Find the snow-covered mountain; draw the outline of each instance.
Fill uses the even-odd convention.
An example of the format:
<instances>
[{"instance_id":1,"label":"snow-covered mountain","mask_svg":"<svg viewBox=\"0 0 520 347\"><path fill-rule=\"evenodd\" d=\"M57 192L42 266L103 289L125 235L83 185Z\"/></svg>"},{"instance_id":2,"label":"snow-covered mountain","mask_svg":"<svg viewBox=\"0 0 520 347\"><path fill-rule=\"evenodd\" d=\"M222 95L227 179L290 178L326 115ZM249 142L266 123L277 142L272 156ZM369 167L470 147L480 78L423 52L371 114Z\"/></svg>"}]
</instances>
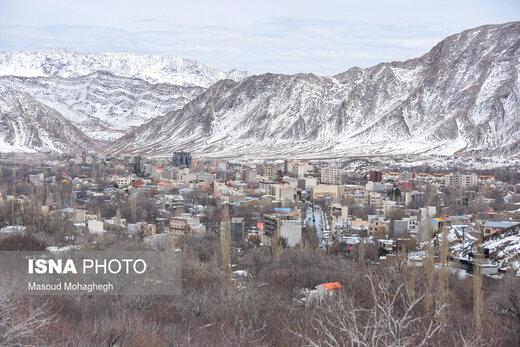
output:
<instances>
[{"instance_id":1,"label":"snow-covered mountain","mask_svg":"<svg viewBox=\"0 0 520 347\"><path fill-rule=\"evenodd\" d=\"M116 76L142 79L151 83L167 83L182 86L198 86L206 88L221 79L228 79L239 80L246 76L245 72L235 70L225 71L205 65L193 60L185 59L172 55L167 56L155 55L144 55L129 53L80 53L63 50L50 50L37 52L0 52L0 75L9 75L27 77L43 77L47 76L72 77L84 76L97 71L106 71Z\"/></svg>"},{"instance_id":2,"label":"snow-covered mountain","mask_svg":"<svg viewBox=\"0 0 520 347\"><path fill-rule=\"evenodd\" d=\"M125 134L131 127L135 127L155 117L163 115L170 111L182 108L188 102L204 91L203 87L189 87L166 84L152 84L140 79L115 76L107 72L98 71L85 76L64 78L60 77L22 77L6 76L0 77L0 82L14 89L29 94L40 102L58 111L91 138L103 140L113 140Z\"/></svg>"},{"instance_id":3,"label":"snow-covered mountain","mask_svg":"<svg viewBox=\"0 0 520 347\"><path fill-rule=\"evenodd\" d=\"M354 68L332 77L322 77L311 74L283 75L268 74L248 77L240 81L226 80L219 81L183 108L152 120L115 142L112 147L121 152L136 152L159 154L182 148L210 156L285 157L333 157L358 155L441 154L483 153L487 155L500 154L519 155L520 145L520 22L490 25L469 30L446 38L422 57L401 62L383 63L367 69Z\"/></svg>"},{"instance_id":4,"label":"snow-covered mountain","mask_svg":"<svg viewBox=\"0 0 520 347\"><path fill-rule=\"evenodd\" d=\"M69 121L56 111L41 103L28 94L13 89L0 81L0 152L63 152L71 153L85 150L92 151L97 149L96 143L86 136Z\"/></svg>"}]
</instances>

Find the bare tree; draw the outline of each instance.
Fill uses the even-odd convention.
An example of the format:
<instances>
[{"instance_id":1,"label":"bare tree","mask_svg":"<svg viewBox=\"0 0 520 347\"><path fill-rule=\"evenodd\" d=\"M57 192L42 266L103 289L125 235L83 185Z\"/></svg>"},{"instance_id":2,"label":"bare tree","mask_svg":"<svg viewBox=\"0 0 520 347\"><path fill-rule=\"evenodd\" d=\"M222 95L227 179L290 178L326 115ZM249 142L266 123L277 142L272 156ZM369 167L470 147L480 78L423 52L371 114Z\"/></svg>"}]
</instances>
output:
<instances>
[{"instance_id":1,"label":"bare tree","mask_svg":"<svg viewBox=\"0 0 520 347\"><path fill-rule=\"evenodd\" d=\"M220 235L221 258L223 270L226 272L230 272L231 268L230 260L231 236L229 216L229 206L226 202L223 206Z\"/></svg>"},{"instance_id":2,"label":"bare tree","mask_svg":"<svg viewBox=\"0 0 520 347\"><path fill-rule=\"evenodd\" d=\"M425 294L417 295L407 292L405 283L401 283L394 287L390 280L376 279L370 273L367 277L369 291L368 304L364 305L351 295L340 295L332 298L316 309L309 325L298 330L287 329L292 333L298 336L311 346L319 346L323 345L334 346L342 345L363 346L423 346L431 342L443 325L436 319L446 307L444 306L437 306L431 317L424 315L421 307L426 297Z\"/></svg>"},{"instance_id":3,"label":"bare tree","mask_svg":"<svg viewBox=\"0 0 520 347\"><path fill-rule=\"evenodd\" d=\"M8 295L4 289L0 289L0 345L6 346L17 345L23 345L32 344L37 345L36 341L39 331L51 324L55 319L55 315L50 313L46 304L30 305L32 304L24 304L24 300L17 296Z\"/></svg>"},{"instance_id":4,"label":"bare tree","mask_svg":"<svg viewBox=\"0 0 520 347\"><path fill-rule=\"evenodd\" d=\"M474 275L473 281L473 285L474 293L473 291L474 325L474 330L477 335L481 334L482 329L482 325L484 310L484 297L482 285L481 263L482 253L482 234L479 232L477 232L477 238L475 248Z\"/></svg>"}]
</instances>

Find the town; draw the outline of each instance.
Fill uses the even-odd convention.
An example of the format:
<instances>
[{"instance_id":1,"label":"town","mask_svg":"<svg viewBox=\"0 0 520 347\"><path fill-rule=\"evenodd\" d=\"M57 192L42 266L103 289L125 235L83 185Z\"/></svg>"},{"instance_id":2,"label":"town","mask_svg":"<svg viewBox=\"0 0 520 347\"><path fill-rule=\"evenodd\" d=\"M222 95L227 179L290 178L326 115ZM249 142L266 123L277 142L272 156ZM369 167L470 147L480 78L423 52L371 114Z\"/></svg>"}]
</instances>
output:
<instances>
[{"instance_id":1,"label":"town","mask_svg":"<svg viewBox=\"0 0 520 347\"><path fill-rule=\"evenodd\" d=\"M344 262L364 267L357 276L364 276L372 271L383 271L387 276L398 268L400 276L412 269L422 269L426 272L447 272L442 276L454 276L459 281L474 281L474 277L491 286L515 280L520 273L520 172L514 168L483 172L436 170L427 167L409 168L367 167L363 170L346 168L342 163L313 160L279 160L248 162L230 160L197 158L188 151L179 151L166 158L145 157L140 155L115 157L85 153L75 156L61 155L35 162L31 159L10 160L3 158L0 173L1 182L0 209L0 250L45 250L54 254L73 250L134 249L141 246L161 251L168 250L189 254L199 265L207 263L236 288L263 285L270 282L254 281L269 275L269 281L290 282L290 302L305 309L323 300L340 300L337 294L348 285L349 270L340 266ZM258 329L250 322L250 329L244 332L249 342L266 335L267 324ZM335 270L299 277L306 266L322 270L331 266ZM217 276L203 271L195 287ZM427 281L425 295L438 290L432 279ZM268 265L273 259L285 259L275 271ZM291 331L298 341L310 341L304 333ZM410 335L414 344L418 336ZM295 257L292 262L283 257ZM284 276L279 270L289 271Z\"/></svg>"}]
</instances>

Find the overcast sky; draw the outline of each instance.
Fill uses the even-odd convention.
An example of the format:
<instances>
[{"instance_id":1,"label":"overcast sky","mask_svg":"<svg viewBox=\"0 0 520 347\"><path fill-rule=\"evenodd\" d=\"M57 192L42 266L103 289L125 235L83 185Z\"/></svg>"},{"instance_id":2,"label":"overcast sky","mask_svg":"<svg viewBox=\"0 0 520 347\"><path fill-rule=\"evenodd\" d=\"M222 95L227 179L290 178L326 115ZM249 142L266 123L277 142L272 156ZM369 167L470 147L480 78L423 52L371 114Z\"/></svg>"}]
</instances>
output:
<instances>
[{"instance_id":1,"label":"overcast sky","mask_svg":"<svg viewBox=\"0 0 520 347\"><path fill-rule=\"evenodd\" d=\"M273 72L280 73L312 72L327 75L339 73L353 66L367 67L383 61L400 60L416 57L426 52L445 36L480 25L520 20L520 1L516 0L432 0L428 1L398 0L361 1L347 0L159 0L0 0L0 51L21 50L32 51L41 49L58 48L89 52L127 51L139 53L174 54L225 69L235 68L253 73Z\"/></svg>"}]
</instances>

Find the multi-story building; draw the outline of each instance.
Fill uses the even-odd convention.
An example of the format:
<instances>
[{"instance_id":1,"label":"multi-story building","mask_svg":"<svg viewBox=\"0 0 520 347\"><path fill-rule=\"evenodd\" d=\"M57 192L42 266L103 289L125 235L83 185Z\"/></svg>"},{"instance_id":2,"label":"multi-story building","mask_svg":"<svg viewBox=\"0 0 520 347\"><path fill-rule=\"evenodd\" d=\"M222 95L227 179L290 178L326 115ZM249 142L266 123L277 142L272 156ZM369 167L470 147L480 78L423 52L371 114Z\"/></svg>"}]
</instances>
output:
<instances>
[{"instance_id":1,"label":"multi-story building","mask_svg":"<svg viewBox=\"0 0 520 347\"><path fill-rule=\"evenodd\" d=\"M184 235L189 229L188 221L186 219L182 218L172 217L169 222L169 226L171 231L171 234L176 235Z\"/></svg>"},{"instance_id":2,"label":"multi-story building","mask_svg":"<svg viewBox=\"0 0 520 347\"><path fill-rule=\"evenodd\" d=\"M354 200L357 205L362 206L370 206L374 208L381 208L383 204L383 197L380 193L373 191L361 190L357 190L354 194Z\"/></svg>"},{"instance_id":3,"label":"multi-story building","mask_svg":"<svg viewBox=\"0 0 520 347\"><path fill-rule=\"evenodd\" d=\"M278 209L278 212L274 214L268 214L264 215L264 231L262 241L265 245L270 245L273 237L278 236L285 239L288 247L294 247L301 241L302 235L302 227L299 210L282 209Z\"/></svg>"},{"instance_id":4,"label":"multi-story building","mask_svg":"<svg viewBox=\"0 0 520 347\"><path fill-rule=\"evenodd\" d=\"M285 184L284 185L280 184L278 185L272 185L271 188L271 194L279 201L294 201L295 196L296 194L296 190L293 186Z\"/></svg>"},{"instance_id":5,"label":"multi-story building","mask_svg":"<svg viewBox=\"0 0 520 347\"><path fill-rule=\"evenodd\" d=\"M328 197L332 199L335 202L339 201L344 194L345 190L345 187L341 185L332 185L320 184L316 186L315 186L313 190L313 198L316 199Z\"/></svg>"},{"instance_id":6,"label":"multi-story building","mask_svg":"<svg viewBox=\"0 0 520 347\"><path fill-rule=\"evenodd\" d=\"M133 173L137 174L141 174L141 167L143 160L143 158L139 155L135 156L133 156L129 158L128 163L129 166L128 167Z\"/></svg>"},{"instance_id":7,"label":"multi-story building","mask_svg":"<svg viewBox=\"0 0 520 347\"><path fill-rule=\"evenodd\" d=\"M323 167L320 172L321 176L321 183L325 184L338 185L342 183L342 171L337 167Z\"/></svg>"},{"instance_id":8,"label":"multi-story building","mask_svg":"<svg viewBox=\"0 0 520 347\"><path fill-rule=\"evenodd\" d=\"M298 174L298 167L301 163L301 161L295 160L285 160L284 163L284 172L288 174L293 176L297 176Z\"/></svg>"},{"instance_id":9,"label":"multi-story building","mask_svg":"<svg viewBox=\"0 0 520 347\"><path fill-rule=\"evenodd\" d=\"M303 182L302 187L303 189L307 190L311 190L315 188L318 184L318 180L316 177L308 176L309 177L304 177L301 181Z\"/></svg>"},{"instance_id":10,"label":"multi-story building","mask_svg":"<svg viewBox=\"0 0 520 347\"><path fill-rule=\"evenodd\" d=\"M187 168L191 166L192 162L192 157L191 153L182 151L173 153L172 164L175 167L183 168Z\"/></svg>"},{"instance_id":11,"label":"multi-story building","mask_svg":"<svg viewBox=\"0 0 520 347\"><path fill-rule=\"evenodd\" d=\"M368 181L376 182L380 182L382 181L383 173L380 171L370 171L368 175Z\"/></svg>"},{"instance_id":12,"label":"multi-story building","mask_svg":"<svg viewBox=\"0 0 520 347\"><path fill-rule=\"evenodd\" d=\"M431 231L433 233L431 225L432 225L431 221L436 215L437 211L436 206L426 206L419 209L420 213L419 220L416 227L417 233L417 237L420 242L423 242L429 239Z\"/></svg>"},{"instance_id":13,"label":"multi-story building","mask_svg":"<svg viewBox=\"0 0 520 347\"><path fill-rule=\"evenodd\" d=\"M271 165L265 165L264 168L264 175L267 176L270 181L277 181L278 177L278 173L279 169L277 165L269 164Z\"/></svg>"},{"instance_id":14,"label":"multi-story building","mask_svg":"<svg viewBox=\"0 0 520 347\"><path fill-rule=\"evenodd\" d=\"M256 168L244 168L242 172L242 180L247 183L249 183L255 181L257 177L257 173Z\"/></svg>"},{"instance_id":15,"label":"multi-story building","mask_svg":"<svg viewBox=\"0 0 520 347\"><path fill-rule=\"evenodd\" d=\"M244 219L242 218L232 218L231 221L230 228L231 234L231 238L234 243L238 243L242 241L244 237Z\"/></svg>"},{"instance_id":16,"label":"multi-story building","mask_svg":"<svg viewBox=\"0 0 520 347\"><path fill-rule=\"evenodd\" d=\"M470 175L464 174L457 172L453 173L451 173L445 176L444 179L444 184L445 186L456 187L465 187L474 186L478 184L478 177L479 176L474 173L468 174Z\"/></svg>"},{"instance_id":17,"label":"multi-story building","mask_svg":"<svg viewBox=\"0 0 520 347\"><path fill-rule=\"evenodd\" d=\"M394 232L394 236L401 236L406 234L409 235L416 235L417 218L413 216L411 217L404 218L400 220L394 220L394 226L393 224Z\"/></svg>"},{"instance_id":18,"label":"multi-story building","mask_svg":"<svg viewBox=\"0 0 520 347\"><path fill-rule=\"evenodd\" d=\"M308 162L301 162L303 163L298 163L298 165L296 165L296 169L295 174L299 179L301 179L306 175L310 173L314 172L314 165ZM294 170L293 168L293 172L294 174Z\"/></svg>"}]
</instances>

